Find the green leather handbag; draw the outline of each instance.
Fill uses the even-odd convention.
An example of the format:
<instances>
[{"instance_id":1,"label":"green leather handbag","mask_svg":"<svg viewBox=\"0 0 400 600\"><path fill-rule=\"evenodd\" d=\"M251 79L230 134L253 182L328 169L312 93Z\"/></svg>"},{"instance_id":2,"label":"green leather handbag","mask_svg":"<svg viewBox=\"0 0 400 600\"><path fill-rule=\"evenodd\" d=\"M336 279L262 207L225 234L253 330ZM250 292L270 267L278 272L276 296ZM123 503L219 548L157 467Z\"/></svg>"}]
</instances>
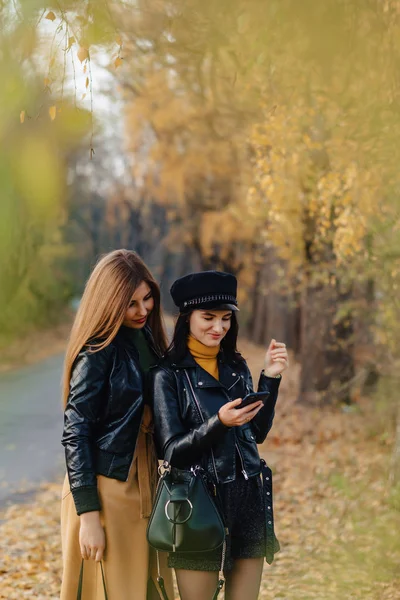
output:
<instances>
[{"instance_id":1,"label":"green leather handbag","mask_svg":"<svg viewBox=\"0 0 400 600\"><path fill-rule=\"evenodd\" d=\"M208 488L205 470L198 466L192 467L190 471L172 468L165 460L159 470L160 474L155 501L148 525L147 532L147 539L149 544L158 551L191 553L212 551L222 546L222 558L221 573L223 570L225 555L225 529L222 519ZM159 572L158 581L163 593L164 600L168 600L161 577ZM219 591L223 588L224 580L220 577L214 598L217 598Z\"/></svg>"},{"instance_id":2,"label":"green leather handbag","mask_svg":"<svg viewBox=\"0 0 400 600\"><path fill-rule=\"evenodd\" d=\"M190 471L184 470L172 469L165 462L159 482L154 506L149 521L147 532L147 538L150 545L158 550L170 552L201 552L215 550L223 544L225 537L224 524L207 487L204 470L200 467L194 467Z\"/></svg>"}]
</instances>

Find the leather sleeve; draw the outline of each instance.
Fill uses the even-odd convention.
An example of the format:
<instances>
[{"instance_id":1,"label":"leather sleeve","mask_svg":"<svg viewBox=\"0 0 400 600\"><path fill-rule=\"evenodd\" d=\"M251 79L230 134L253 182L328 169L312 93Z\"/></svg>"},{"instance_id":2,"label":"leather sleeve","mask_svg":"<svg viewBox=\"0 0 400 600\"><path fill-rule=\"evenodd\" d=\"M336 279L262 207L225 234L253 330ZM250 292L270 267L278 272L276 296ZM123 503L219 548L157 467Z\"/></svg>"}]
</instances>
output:
<instances>
[{"instance_id":1,"label":"leather sleeve","mask_svg":"<svg viewBox=\"0 0 400 600\"><path fill-rule=\"evenodd\" d=\"M94 353L84 350L78 355L72 370L69 395L64 414L64 425L62 439L62 443L65 448L66 463L70 485L78 514L95 510L100 510L100 503L97 490L97 481L92 450L92 441L94 428L99 421L101 410L105 399L109 379L110 363L112 350L109 346L104 349Z\"/></svg>"},{"instance_id":2,"label":"leather sleeve","mask_svg":"<svg viewBox=\"0 0 400 600\"><path fill-rule=\"evenodd\" d=\"M185 425L179 401L178 383L174 370L167 368L159 367L151 371L151 385L155 433L155 438L160 458L166 460L173 466L179 468L188 468L200 461L204 454L209 451L213 444L220 440L227 430L225 426L219 419L217 414L208 419L202 424L190 429Z\"/></svg>"},{"instance_id":3,"label":"leather sleeve","mask_svg":"<svg viewBox=\"0 0 400 600\"><path fill-rule=\"evenodd\" d=\"M272 378L265 376L262 371L259 379L257 391L269 391L271 395L265 405L251 421L251 425L257 444L260 444L264 442L272 426L275 413L275 408L277 400L279 387L281 378ZM246 382L249 388L253 389L252 377L247 366L247 372L245 375Z\"/></svg>"}]
</instances>

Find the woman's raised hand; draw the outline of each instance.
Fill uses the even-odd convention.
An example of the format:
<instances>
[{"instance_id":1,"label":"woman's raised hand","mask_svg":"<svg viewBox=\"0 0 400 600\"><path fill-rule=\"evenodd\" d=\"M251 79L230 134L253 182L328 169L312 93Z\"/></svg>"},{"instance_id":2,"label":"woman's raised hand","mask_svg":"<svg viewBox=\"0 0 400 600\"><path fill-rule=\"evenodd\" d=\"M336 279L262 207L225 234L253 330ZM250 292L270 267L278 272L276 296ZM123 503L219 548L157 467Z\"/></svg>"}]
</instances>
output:
<instances>
[{"instance_id":1,"label":"woman's raised hand","mask_svg":"<svg viewBox=\"0 0 400 600\"><path fill-rule=\"evenodd\" d=\"M79 541L81 553L83 559L90 559L98 561L102 560L105 548L105 532L100 520L100 515L99 511L92 511L80 515L80 524Z\"/></svg>"},{"instance_id":2,"label":"woman's raised hand","mask_svg":"<svg viewBox=\"0 0 400 600\"><path fill-rule=\"evenodd\" d=\"M237 407L242 403L242 398L238 398L223 405L218 412L219 419L227 427L239 426L248 422L255 417L255 416L263 406L263 402L261 401L256 402L241 409Z\"/></svg>"},{"instance_id":3,"label":"woman's raised hand","mask_svg":"<svg viewBox=\"0 0 400 600\"><path fill-rule=\"evenodd\" d=\"M265 358L265 362L264 371L265 375L271 377L275 377L282 373L289 365L288 354L285 344L278 342L274 339L272 339L268 348Z\"/></svg>"}]
</instances>

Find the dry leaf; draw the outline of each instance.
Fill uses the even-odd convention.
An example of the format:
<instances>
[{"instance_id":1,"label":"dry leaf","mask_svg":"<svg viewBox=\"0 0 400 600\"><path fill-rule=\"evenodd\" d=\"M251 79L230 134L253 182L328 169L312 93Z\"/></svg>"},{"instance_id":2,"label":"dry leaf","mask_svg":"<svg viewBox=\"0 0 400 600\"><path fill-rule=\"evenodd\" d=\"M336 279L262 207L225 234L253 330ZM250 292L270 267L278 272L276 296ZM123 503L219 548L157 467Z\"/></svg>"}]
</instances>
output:
<instances>
[{"instance_id":1,"label":"dry leaf","mask_svg":"<svg viewBox=\"0 0 400 600\"><path fill-rule=\"evenodd\" d=\"M20 122L21 124L24 123L26 112L25 114L25 110L22 110L20 113Z\"/></svg>"},{"instance_id":2,"label":"dry leaf","mask_svg":"<svg viewBox=\"0 0 400 600\"><path fill-rule=\"evenodd\" d=\"M85 87L88 88L89 86L89 79L90 78L86 77Z\"/></svg>"},{"instance_id":3,"label":"dry leaf","mask_svg":"<svg viewBox=\"0 0 400 600\"><path fill-rule=\"evenodd\" d=\"M53 13L55 12L49 11L46 16L45 18L49 20L54 21L56 19L56 15Z\"/></svg>"},{"instance_id":4,"label":"dry leaf","mask_svg":"<svg viewBox=\"0 0 400 600\"><path fill-rule=\"evenodd\" d=\"M83 69L83 73L86 74L87 70L87 65L85 64Z\"/></svg>"},{"instance_id":5,"label":"dry leaf","mask_svg":"<svg viewBox=\"0 0 400 600\"><path fill-rule=\"evenodd\" d=\"M116 41L116 43L120 46L122 46L122 39L121 35L118 34L115 41Z\"/></svg>"},{"instance_id":6,"label":"dry leaf","mask_svg":"<svg viewBox=\"0 0 400 600\"><path fill-rule=\"evenodd\" d=\"M49 108L49 115L52 121L53 120L56 118L56 114L57 110L55 105L54 105Z\"/></svg>"},{"instance_id":7,"label":"dry leaf","mask_svg":"<svg viewBox=\"0 0 400 600\"><path fill-rule=\"evenodd\" d=\"M82 46L81 46L78 51L77 56L81 63L89 59L89 53L88 49Z\"/></svg>"},{"instance_id":8,"label":"dry leaf","mask_svg":"<svg viewBox=\"0 0 400 600\"><path fill-rule=\"evenodd\" d=\"M115 68L117 68L121 66L123 62L123 59L121 57L117 57L115 60L114 64Z\"/></svg>"},{"instance_id":9,"label":"dry leaf","mask_svg":"<svg viewBox=\"0 0 400 600\"><path fill-rule=\"evenodd\" d=\"M67 49L70 49L72 45L76 43L75 37L74 36L70 36L68 40L68 44Z\"/></svg>"}]
</instances>

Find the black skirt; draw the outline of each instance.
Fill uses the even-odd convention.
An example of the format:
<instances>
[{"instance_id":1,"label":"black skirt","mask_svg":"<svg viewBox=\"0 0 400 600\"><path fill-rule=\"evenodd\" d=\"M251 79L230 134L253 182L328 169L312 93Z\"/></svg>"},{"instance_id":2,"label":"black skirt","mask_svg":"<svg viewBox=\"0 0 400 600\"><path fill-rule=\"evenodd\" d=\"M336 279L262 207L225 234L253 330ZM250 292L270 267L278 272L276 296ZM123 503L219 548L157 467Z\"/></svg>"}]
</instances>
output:
<instances>
[{"instance_id":1,"label":"black skirt","mask_svg":"<svg viewBox=\"0 0 400 600\"><path fill-rule=\"evenodd\" d=\"M247 480L240 474L231 482L219 486L219 494L224 515L225 526L229 529L226 538L226 552L224 570L232 570L235 559L260 558L265 556L266 537L266 524L262 477L258 475ZM188 553L169 553L168 566L177 569L208 571L220 571L222 556L222 546L216 550L210 552Z\"/></svg>"}]
</instances>

